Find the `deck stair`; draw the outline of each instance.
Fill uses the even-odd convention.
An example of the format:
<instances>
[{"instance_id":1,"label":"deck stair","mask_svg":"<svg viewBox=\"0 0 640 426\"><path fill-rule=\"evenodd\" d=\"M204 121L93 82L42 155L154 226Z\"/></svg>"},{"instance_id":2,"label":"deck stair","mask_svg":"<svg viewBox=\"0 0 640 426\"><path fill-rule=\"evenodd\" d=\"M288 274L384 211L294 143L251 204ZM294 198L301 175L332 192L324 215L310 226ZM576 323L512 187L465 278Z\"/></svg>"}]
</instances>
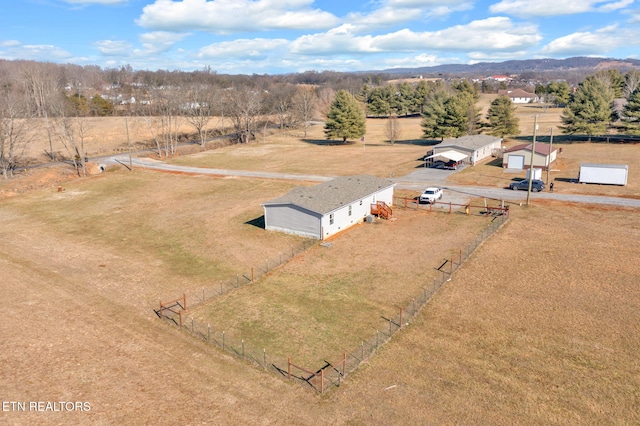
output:
<instances>
[{"instance_id":1,"label":"deck stair","mask_svg":"<svg viewBox=\"0 0 640 426\"><path fill-rule=\"evenodd\" d=\"M390 206L383 201L379 201L371 204L371 214L385 219L390 219L392 216L392 210Z\"/></svg>"}]
</instances>

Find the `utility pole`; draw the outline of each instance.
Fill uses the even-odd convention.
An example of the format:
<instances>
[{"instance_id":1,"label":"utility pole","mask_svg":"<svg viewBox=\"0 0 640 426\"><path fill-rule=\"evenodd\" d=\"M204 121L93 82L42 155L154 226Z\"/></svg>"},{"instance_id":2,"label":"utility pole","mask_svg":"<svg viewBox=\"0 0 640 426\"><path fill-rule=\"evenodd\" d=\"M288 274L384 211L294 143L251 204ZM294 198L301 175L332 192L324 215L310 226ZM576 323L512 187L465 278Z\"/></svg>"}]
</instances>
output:
<instances>
[{"instance_id":1,"label":"utility pole","mask_svg":"<svg viewBox=\"0 0 640 426\"><path fill-rule=\"evenodd\" d=\"M536 139L538 124L537 126L538 115L536 114L534 118L533 143L532 141L531 157L529 173L528 186L526 202L526 206L529 207L530 201L530 196L532 187L532 183L534 175L534 169L533 171Z\"/></svg>"},{"instance_id":2,"label":"utility pole","mask_svg":"<svg viewBox=\"0 0 640 426\"><path fill-rule=\"evenodd\" d=\"M550 172L551 158L553 142L553 127L551 127L550 130L550 142L548 159L547 170L547 179L546 184L550 186L550 176L549 174Z\"/></svg>"}]
</instances>

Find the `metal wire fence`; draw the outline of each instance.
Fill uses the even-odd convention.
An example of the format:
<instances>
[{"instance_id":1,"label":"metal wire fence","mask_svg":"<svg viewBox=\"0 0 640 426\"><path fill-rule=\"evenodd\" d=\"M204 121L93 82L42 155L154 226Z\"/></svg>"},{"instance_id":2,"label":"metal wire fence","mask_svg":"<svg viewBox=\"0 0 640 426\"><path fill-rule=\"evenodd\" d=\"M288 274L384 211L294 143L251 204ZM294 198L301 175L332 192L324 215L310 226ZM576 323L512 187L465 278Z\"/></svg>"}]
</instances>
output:
<instances>
[{"instance_id":1,"label":"metal wire fence","mask_svg":"<svg viewBox=\"0 0 640 426\"><path fill-rule=\"evenodd\" d=\"M179 301L184 301L184 306L180 303L182 310L190 309L201 305L214 298L218 297L243 286L251 283L259 279L273 270L287 262L297 255L306 251L318 243L318 240L304 240L299 244L293 247L289 251L279 253L276 257L267 260L252 267L244 273L238 274L233 278L222 281L213 286L206 288L202 288L202 291L185 294ZM176 313L171 307L177 307L175 301L169 302L164 302L160 301L160 309L155 311L158 316L176 320Z\"/></svg>"},{"instance_id":2,"label":"metal wire fence","mask_svg":"<svg viewBox=\"0 0 640 426\"><path fill-rule=\"evenodd\" d=\"M189 303L189 308L199 305L212 298L251 282L289 260L297 254L301 253L317 243L313 241L307 242L295 248L291 252L265 263L264 267L252 268L251 275L244 274L226 283L222 283L220 288L204 289L201 295L186 295L176 300L174 308L161 307L159 316L209 344L213 345L253 365L291 380L296 380L320 393L326 392L340 385L346 377L377 352L379 348L390 340L394 334L414 320L422 309L438 290L450 280L452 275L473 253L483 242L497 231L508 219L508 209L502 215L493 217L489 225L483 229L467 246L435 268L436 272L432 282L427 283L405 306L400 308L395 316L385 319L377 331L335 362L326 361L321 367L309 369L295 364L291 359L274 361L264 348L256 348L244 340L230 335L222 331L212 329L210 324L205 324L187 316L184 304Z\"/></svg>"}]
</instances>

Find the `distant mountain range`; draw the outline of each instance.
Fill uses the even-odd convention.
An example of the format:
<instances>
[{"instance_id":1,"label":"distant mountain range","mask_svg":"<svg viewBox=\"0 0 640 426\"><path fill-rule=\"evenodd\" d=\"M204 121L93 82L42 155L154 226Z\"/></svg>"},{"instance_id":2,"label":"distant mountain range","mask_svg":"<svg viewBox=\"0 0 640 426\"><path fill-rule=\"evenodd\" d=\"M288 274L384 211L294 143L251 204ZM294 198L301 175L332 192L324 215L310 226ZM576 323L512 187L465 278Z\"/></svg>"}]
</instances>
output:
<instances>
[{"instance_id":1,"label":"distant mountain range","mask_svg":"<svg viewBox=\"0 0 640 426\"><path fill-rule=\"evenodd\" d=\"M580 71L590 70L595 71L601 69L616 68L622 71L640 67L640 60L631 59L598 58L592 57L574 57L565 59L541 59L513 60L501 62L483 62L469 65L465 64L450 64L428 67L388 69L381 71L388 74L414 75L419 74L425 77L447 74L476 74L480 75L495 74L520 74L524 72L535 72L533 73Z\"/></svg>"}]
</instances>

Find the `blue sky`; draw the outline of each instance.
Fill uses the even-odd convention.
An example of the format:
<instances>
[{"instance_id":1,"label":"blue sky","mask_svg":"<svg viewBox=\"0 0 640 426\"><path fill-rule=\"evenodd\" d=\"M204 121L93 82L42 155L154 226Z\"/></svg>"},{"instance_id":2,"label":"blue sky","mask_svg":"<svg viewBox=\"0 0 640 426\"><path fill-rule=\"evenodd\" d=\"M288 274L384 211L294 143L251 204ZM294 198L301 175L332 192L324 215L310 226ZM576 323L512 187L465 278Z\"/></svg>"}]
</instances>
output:
<instances>
[{"instance_id":1,"label":"blue sky","mask_svg":"<svg viewBox=\"0 0 640 426\"><path fill-rule=\"evenodd\" d=\"M0 58L10 60L22 59L113 68L128 65L139 70L194 70L208 67L221 74L276 74L314 70L353 71L430 66L453 63L499 62L512 59L561 58L576 56L593 56L640 59L640 0L506 0L484 1L461 0L183 0L12 0L3 2L0 17Z\"/></svg>"}]
</instances>

